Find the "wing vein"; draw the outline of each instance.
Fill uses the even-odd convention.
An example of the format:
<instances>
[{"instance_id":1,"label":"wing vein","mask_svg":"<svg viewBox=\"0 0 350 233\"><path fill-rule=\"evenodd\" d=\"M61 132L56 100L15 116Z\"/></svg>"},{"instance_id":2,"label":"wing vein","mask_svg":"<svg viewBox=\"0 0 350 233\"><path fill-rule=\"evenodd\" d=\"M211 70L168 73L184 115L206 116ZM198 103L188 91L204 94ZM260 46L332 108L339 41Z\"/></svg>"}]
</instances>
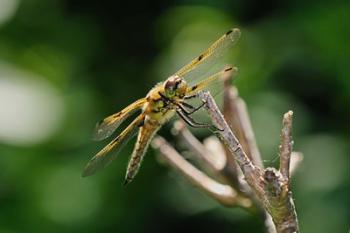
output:
<instances>
[{"instance_id":1,"label":"wing vein","mask_svg":"<svg viewBox=\"0 0 350 233\"><path fill-rule=\"evenodd\" d=\"M136 134L139 125L141 125L144 119L144 114L140 114L125 130L112 141L108 144L91 159L84 169L82 176L84 176L83 177L92 175L97 171L102 169L108 165L117 157L118 153L126 142ZM114 153L110 153L114 148Z\"/></svg>"}]
</instances>

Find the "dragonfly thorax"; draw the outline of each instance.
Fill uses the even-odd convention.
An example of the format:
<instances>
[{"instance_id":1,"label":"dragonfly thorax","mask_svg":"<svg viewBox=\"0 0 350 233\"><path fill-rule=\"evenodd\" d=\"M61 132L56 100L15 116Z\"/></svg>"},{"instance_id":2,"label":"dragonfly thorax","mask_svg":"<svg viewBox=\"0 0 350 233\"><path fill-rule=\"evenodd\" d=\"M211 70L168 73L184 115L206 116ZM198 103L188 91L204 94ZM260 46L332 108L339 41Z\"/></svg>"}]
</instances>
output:
<instances>
[{"instance_id":1,"label":"dragonfly thorax","mask_svg":"<svg viewBox=\"0 0 350 233\"><path fill-rule=\"evenodd\" d=\"M187 82L182 78L176 75L172 75L174 76L170 76L164 83L164 88L165 96L168 98L172 98L177 97L182 98L185 96L187 89Z\"/></svg>"}]
</instances>

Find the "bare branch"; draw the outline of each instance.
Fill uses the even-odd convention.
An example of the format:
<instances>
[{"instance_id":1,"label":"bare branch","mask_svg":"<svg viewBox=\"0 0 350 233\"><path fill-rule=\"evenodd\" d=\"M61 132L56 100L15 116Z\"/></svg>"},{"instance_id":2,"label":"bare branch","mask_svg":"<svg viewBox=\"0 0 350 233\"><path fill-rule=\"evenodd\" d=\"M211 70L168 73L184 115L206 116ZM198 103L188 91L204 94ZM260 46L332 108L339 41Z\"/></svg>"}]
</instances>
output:
<instances>
[{"instance_id":1,"label":"bare branch","mask_svg":"<svg viewBox=\"0 0 350 233\"><path fill-rule=\"evenodd\" d=\"M237 88L231 86L231 81L232 77L228 73L225 77L224 88L224 105L223 112L225 119L237 137L247 155L252 161L256 165L263 168L263 165L260 153L258 149L254 133L252 128L250 119L245 102L239 97Z\"/></svg>"},{"instance_id":2,"label":"bare branch","mask_svg":"<svg viewBox=\"0 0 350 233\"><path fill-rule=\"evenodd\" d=\"M292 193L289 189L288 184L285 180L281 173L277 170L273 168L267 168L265 171L264 178L266 182L265 191L266 189L266 196L269 201L269 205L265 207L271 215L277 231L279 233L284 233L299 232L298 221L295 208L294 202L292 197Z\"/></svg>"},{"instance_id":3,"label":"bare branch","mask_svg":"<svg viewBox=\"0 0 350 233\"><path fill-rule=\"evenodd\" d=\"M283 121L282 125L283 123L281 134L280 156L280 171L286 181L289 182L290 172L290 158L291 156L293 143L292 138L292 119L293 113L292 111L288 111L288 112L284 114Z\"/></svg>"},{"instance_id":4,"label":"bare branch","mask_svg":"<svg viewBox=\"0 0 350 233\"><path fill-rule=\"evenodd\" d=\"M221 130L215 132L218 136L228 148L234 157L241 169L247 182L264 207L271 216L276 227L277 232L280 233L299 232L298 223L294 204L292 194L289 190L289 186L287 181L283 175L280 172L273 168L268 168L264 171L252 163L250 159L243 150L237 139L228 126L217 106L213 98L209 92L200 92L199 96L205 103L205 107L209 114L214 125ZM285 115L286 120L292 117L290 112ZM288 170L289 168L289 160L288 162Z\"/></svg>"},{"instance_id":5,"label":"bare branch","mask_svg":"<svg viewBox=\"0 0 350 233\"><path fill-rule=\"evenodd\" d=\"M240 189L240 185L238 185L238 177L235 169L230 169L237 167L233 157L229 156L225 153L221 153L220 154L221 150L208 151L212 148L207 148L205 144L209 142L213 143L213 140L205 140L203 145L187 128L182 121L178 121L174 123L173 132L179 136L188 148L193 154L200 167L206 172L220 181L231 185L238 190ZM218 146L222 146L220 141ZM228 159L232 161L230 165Z\"/></svg>"},{"instance_id":6,"label":"bare branch","mask_svg":"<svg viewBox=\"0 0 350 233\"><path fill-rule=\"evenodd\" d=\"M234 106L230 104L232 99L230 97L230 88L227 88L229 81L227 80L231 81L238 71L238 67L234 67L234 69L233 69L229 72L224 73L223 77L222 78L224 81L224 85L223 106L223 112L224 116L228 123L230 127L234 127L235 120L234 115L235 113L233 108L231 107ZM239 172L236 161L235 160L226 146L224 146L225 150L226 161L227 161L223 170L226 176L230 178L230 181L233 186L240 189L242 184L239 181Z\"/></svg>"},{"instance_id":7,"label":"bare branch","mask_svg":"<svg viewBox=\"0 0 350 233\"><path fill-rule=\"evenodd\" d=\"M184 124L182 121L176 121L173 128L173 132L180 137L180 138L193 153L196 159L204 170L217 177L220 176L220 172L222 168L222 164L225 163L223 156L219 154L215 154L215 156L209 152L205 146L192 134Z\"/></svg>"},{"instance_id":8,"label":"bare branch","mask_svg":"<svg viewBox=\"0 0 350 233\"><path fill-rule=\"evenodd\" d=\"M205 106L211 118L214 125L219 129L222 129L216 132L216 133L220 139L227 147L233 156L240 167L249 185L254 189L256 194L258 195L259 199L263 199L264 197L263 181L262 177L263 173L260 168L254 165L249 158L245 153L242 148L238 140L232 132L225 120L223 116L217 106L213 98L209 92L200 92L199 97L205 102Z\"/></svg>"},{"instance_id":9,"label":"bare branch","mask_svg":"<svg viewBox=\"0 0 350 233\"><path fill-rule=\"evenodd\" d=\"M157 136L152 142L152 146L160 151L162 157L170 166L174 168L187 179L195 186L222 204L226 206L240 206L246 208L251 208L253 203L250 199L241 196L230 186L221 184L212 179L200 171L191 164L184 159L174 148L161 137Z\"/></svg>"}]
</instances>

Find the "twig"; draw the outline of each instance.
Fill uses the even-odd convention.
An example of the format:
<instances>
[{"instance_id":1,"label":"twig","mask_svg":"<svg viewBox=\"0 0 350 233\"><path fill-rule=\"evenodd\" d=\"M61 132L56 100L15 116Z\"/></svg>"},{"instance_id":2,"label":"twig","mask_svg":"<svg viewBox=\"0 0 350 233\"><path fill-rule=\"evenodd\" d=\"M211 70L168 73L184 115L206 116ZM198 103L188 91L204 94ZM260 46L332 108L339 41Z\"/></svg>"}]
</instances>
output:
<instances>
[{"instance_id":1,"label":"twig","mask_svg":"<svg viewBox=\"0 0 350 233\"><path fill-rule=\"evenodd\" d=\"M282 124L281 138L280 153L280 170L278 171L272 168L265 170L266 189L270 192L267 192L270 201L271 207L270 209L273 220L276 226L277 232L299 232L298 222L294 202L292 197L292 193L289 189L290 175L290 164L292 153L292 147L293 143L292 138L292 121L293 113L294 112L290 111L284 114Z\"/></svg>"},{"instance_id":2,"label":"twig","mask_svg":"<svg viewBox=\"0 0 350 233\"><path fill-rule=\"evenodd\" d=\"M236 121L234 117L235 111L234 106L232 101L230 88L228 88L229 82L233 79L234 75L238 73L238 68L234 66L234 70L233 68L230 72L225 72L222 78L224 81L224 85L223 108L223 112L224 116L232 130L236 125ZM224 169L223 170L225 176L230 177L230 181L233 186L239 189L241 188L241 184L239 181L239 171L235 160L231 155L231 154L228 149L224 145L226 159L227 161Z\"/></svg>"},{"instance_id":3,"label":"twig","mask_svg":"<svg viewBox=\"0 0 350 233\"><path fill-rule=\"evenodd\" d=\"M225 145L234 156L236 161L240 167L249 185L256 191L259 198L263 199L264 190L263 187L264 180L262 179L263 171L252 163L248 156L244 152L240 144L223 117L214 100L210 93L205 91L199 93L199 97L205 102L205 107L209 114L214 125L220 130L215 132L219 138Z\"/></svg>"},{"instance_id":4,"label":"twig","mask_svg":"<svg viewBox=\"0 0 350 233\"><path fill-rule=\"evenodd\" d=\"M179 136L182 141L186 144L186 147L190 149L193 154L195 159L199 162L200 166L207 172L216 177L220 177L222 175L220 174L222 167L219 165L222 164L222 161L217 161L223 159L222 156L215 156L211 155L205 146L192 134L184 124L182 121L179 120L174 123L174 126L172 130L174 134Z\"/></svg>"},{"instance_id":5,"label":"twig","mask_svg":"<svg viewBox=\"0 0 350 233\"><path fill-rule=\"evenodd\" d=\"M280 171L282 175L287 182L289 182L290 173L290 161L292 150L293 143L292 138L292 119L293 113L294 112L290 111L284 114L282 125L283 123L281 134L280 155Z\"/></svg>"},{"instance_id":6,"label":"twig","mask_svg":"<svg viewBox=\"0 0 350 233\"><path fill-rule=\"evenodd\" d=\"M265 170L260 169L259 167L254 165L250 159L243 150L242 147L226 122L209 92L200 92L199 96L205 103L205 107L209 114L214 125L221 130L217 131L216 133L220 139L228 148L234 157L242 171L247 182L264 207L271 216L276 227L277 232L281 233L294 232L299 232L297 218L293 200L292 198L292 194L289 190L289 183L280 172L273 168L268 168ZM292 113L285 114L283 122L286 122L286 126L291 130ZM288 165L288 178L289 176L289 161L286 163L285 159L290 159L290 155L286 153L282 155L288 157L283 159L284 163ZM289 130L285 135L291 135ZM281 134L285 134L283 129ZM291 136L287 138L291 139Z\"/></svg>"},{"instance_id":7,"label":"twig","mask_svg":"<svg viewBox=\"0 0 350 233\"><path fill-rule=\"evenodd\" d=\"M152 146L160 151L162 157L168 164L174 168L194 185L216 200L222 204L226 206L240 206L248 209L252 207L252 201L248 198L240 196L233 188L228 185L221 184L212 179L200 171L191 164L184 159L179 153L160 136L156 136L152 143Z\"/></svg>"},{"instance_id":8,"label":"twig","mask_svg":"<svg viewBox=\"0 0 350 233\"><path fill-rule=\"evenodd\" d=\"M237 88L231 86L232 75L227 74L224 78L224 103L223 114L225 119L237 137L244 150L253 163L254 164L262 168L263 168L263 165L260 153L258 149L253 130L251 124L250 119L245 102L239 97Z\"/></svg>"},{"instance_id":9,"label":"twig","mask_svg":"<svg viewBox=\"0 0 350 233\"><path fill-rule=\"evenodd\" d=\"M228 75L223 76L224 82L224 93L223 114L225 119L229 125L231 129L237 137L247 155L251 160L254 164L262 168L264 167L262 161L261 155L258 149L253 129L251 123L246 104L243 99L239 97L237 88L231 85L233 74L224 73ZM269 233L276 233L276 229L273 222L270 214L265 211L267 210L261 209L262 215L265 220L266 231ZM240 182L238 185L250 192L249 186L245 183ZM231 154L227 148L225 147L228 160L234 160L234 158ZM254 193L249 192L253 199L255 200Z\"/></svg>"},{"instance_id":10,"label":"twig","mask_svg":"<svg viewBox=\"0 0 350 233\"><path fill-rule=\"evenodd\" d=\"M233 173L229 171L228 167L232 167L232 165L228 165L227 155L224 153L220 155L220 150L215 151L214 153L209 151L210 150L198 140L187 128L182 121L178 121L174 123L173 132L180 137L187 147L194 155L194 159L198 162L200 167L209 174L222 182L232 185L236 190L239 190L239 185L237 185L238 181L236 172ZM233 162L233 166L236 166L234 159L230 158ZM247 194L240 193L245 196ZM235 180L236 182L232 181Z\"/></svg>"}]
</instances>

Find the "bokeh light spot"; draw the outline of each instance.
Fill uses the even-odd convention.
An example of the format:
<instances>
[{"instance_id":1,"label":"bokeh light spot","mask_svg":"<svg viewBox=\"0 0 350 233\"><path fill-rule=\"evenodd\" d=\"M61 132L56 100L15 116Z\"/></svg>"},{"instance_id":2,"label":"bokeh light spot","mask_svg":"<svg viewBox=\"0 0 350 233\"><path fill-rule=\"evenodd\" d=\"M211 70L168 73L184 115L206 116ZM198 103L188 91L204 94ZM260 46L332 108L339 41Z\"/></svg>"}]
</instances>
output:
<instances>
[{"instance_id":1,"label":"bokeh light spot","mask_svg":"<svg viewBox=\"0 0 350 233\"><path fill-rule=\"evenodd\" d=\"M0 63L0 124L0 141L10 144L17 145L29 145L39 143L51 136L58 129L63 118L64 106L63 99L55 87L41 77L19 70L18 68L6 65Z\"/></svg>"},{"instance_id":2,"label":"bokeh light spot","mask_svg":"<svg viewBox=\"0 0 350 233\"><path fill-rule=\"evenodd\" d=\"M19 5L19 1L17 0L0 0L0 26L10 19L14 16L17 10Z\"/></svg>"},{"instance_id":3,"label":"bokeh light spot","mask_svg":"<svg viewBox=\"0 0 350 233\"><path fill-rule=\"evenodd\" d=\"M94 183L90 180L84 179L80 176L80 171L69 167L65 167L55 171L47 176L40 184L40 192L42 195L40 198L40 204L43 212L52 220L58 223L68 225L77 224L82 221L87 220L95 213L99 206L101 201L99 192L96 183Z\"/></svg>"},{"instance_id":4,"label":"bokeh light spot","mask_svg":"<svg viewBox=\"0 0 350 233\"><path fill-rule=\"evenodd\" d=\"M321 134L323 135L314 135L304 139L301 143L301 150L304 154L304 164L301 165L307 169L303 170L304 174L302 179L298 180L300 187L308 191L321 191L332 190L342 183L347 176L346 145L341 139L331 135Z\"/></svg>"}]
</instances>

